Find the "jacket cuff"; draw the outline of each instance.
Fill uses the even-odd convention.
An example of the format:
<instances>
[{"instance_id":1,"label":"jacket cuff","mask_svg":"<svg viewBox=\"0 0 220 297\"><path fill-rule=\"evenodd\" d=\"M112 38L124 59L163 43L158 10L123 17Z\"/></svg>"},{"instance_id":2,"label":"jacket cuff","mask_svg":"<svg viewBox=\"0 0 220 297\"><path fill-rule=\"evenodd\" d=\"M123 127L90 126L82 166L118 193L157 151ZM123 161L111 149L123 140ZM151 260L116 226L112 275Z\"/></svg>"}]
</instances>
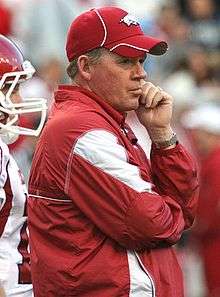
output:
<instances>
[{"instance_id":1,"label":"jacket cuff","mask_svg":"<svg viewBox=\"0 0 220 297\"><path fill-rule=\"evenodd\" d=\"M179 141L174 148L168 149L159 148L153 143L152 142L151 151L151 155L171 155L171 154L176 152L181 151L182 146L179 143Z\"/></svg>"}]
</instances>

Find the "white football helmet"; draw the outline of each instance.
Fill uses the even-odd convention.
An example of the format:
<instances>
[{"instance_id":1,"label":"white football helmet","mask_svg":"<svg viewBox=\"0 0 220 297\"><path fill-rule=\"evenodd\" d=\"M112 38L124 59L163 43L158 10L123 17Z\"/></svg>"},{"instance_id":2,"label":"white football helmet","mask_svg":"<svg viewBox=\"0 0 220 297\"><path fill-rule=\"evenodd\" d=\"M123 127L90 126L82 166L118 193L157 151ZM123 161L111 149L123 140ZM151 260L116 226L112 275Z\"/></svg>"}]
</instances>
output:
<instances>
[{"instance_id":1,"label":"white football helmet","mask_svg":"<svg viewBox=\"0 0 220 297\"><path fill-rule=\"evenodd\" d=\"M29 135L38 136L43 127L47 114L47 109L46 100L42 98L23 98L23 101L19 103L13 103L11 96L17 84L29 79L33 76L35 70L29 61L24 61L22 54L16 45L11 40L0 34L0 135L6 143L11 143L15 141L18 135ZM37 113L39 120L38 126L32 129L25 127L19 126L19 117L24 114L32 114ZM7 118L7 121L1 121L1 118Z\"/></svg>"}]
</instances>

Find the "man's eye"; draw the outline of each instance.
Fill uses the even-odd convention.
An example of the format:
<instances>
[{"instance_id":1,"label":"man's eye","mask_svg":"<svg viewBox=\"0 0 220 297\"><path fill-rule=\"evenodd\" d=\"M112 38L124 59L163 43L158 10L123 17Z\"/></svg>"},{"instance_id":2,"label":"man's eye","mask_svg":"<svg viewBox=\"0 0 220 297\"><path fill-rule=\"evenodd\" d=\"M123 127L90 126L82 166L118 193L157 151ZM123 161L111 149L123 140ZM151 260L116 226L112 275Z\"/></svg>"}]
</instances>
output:
<instances>
[{"instance_id":1,"label":"man's eye","mask_svg":"<svg viewBox=\"0 0 220 297\"><path fill-rule=\"evenodd\" d=\"M131 64L132 62L132 60L128 58L123 58L125 59L121 59L120 63L123 64Z\"/></svg>"},{"instance_id":2,"label":"man's eye","mask_svg":"<svg viewBox=\"0 0 220 297\"><path fill-rule=\"evenodd\" d=\"M147 53L145 56L139 59L139 63L144 64L145 63L147 58Z\"/></svg>"}]
</instances>

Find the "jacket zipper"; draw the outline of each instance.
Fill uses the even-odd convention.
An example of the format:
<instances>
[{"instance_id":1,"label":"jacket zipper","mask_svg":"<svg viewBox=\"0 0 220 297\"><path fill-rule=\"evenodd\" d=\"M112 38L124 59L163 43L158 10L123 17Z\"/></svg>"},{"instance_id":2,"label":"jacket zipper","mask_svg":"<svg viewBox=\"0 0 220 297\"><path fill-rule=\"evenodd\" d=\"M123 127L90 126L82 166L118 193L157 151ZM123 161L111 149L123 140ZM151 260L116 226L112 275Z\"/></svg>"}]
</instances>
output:
<instances>
[{"instance_id":1,"label":"jacket zipper","mask_svg":"<svg viewBox=\"0 0 220 297\"><path fill-rule=\"evenodd\" d=\"M145 273L146 273L149 278L152 288L152 297L156 297L156 292L154 283L153 279L149 273L144 266L138 254L136 254L138 253L134 251L134 253L138 260L140 265L141 265L141 267Z\"/></svg>"}]
</instances>

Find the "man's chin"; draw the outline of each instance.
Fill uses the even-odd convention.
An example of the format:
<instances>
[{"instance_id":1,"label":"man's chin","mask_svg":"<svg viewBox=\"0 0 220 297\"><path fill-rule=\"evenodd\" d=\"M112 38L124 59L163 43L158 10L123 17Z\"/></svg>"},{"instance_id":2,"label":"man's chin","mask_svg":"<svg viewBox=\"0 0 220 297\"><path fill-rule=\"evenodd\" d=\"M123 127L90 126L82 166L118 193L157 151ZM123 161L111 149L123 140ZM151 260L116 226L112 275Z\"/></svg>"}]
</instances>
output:
<instances>
[{"instance_id":1,"label":"man's chin","mask_svg":"<svg viewBox=\"0 0 220 297\"><path fill-rule=\"evenodd\" d=\"M139 105L140 104L135 104L137 105L134 105L127 107L126 111L128 112L129 111L134 111L138 109Z\"/></svg>"},{"instance_id":2,"label":"man's chin","mask_svg":"<svg viewBox=\"0 0 220 297\"><path fill-rule=\"evenodd\" d=\"M135 99L133 103L133 108L130 110L137 110L139 107L139 99L140 95L137 99L136 97L136 101Z\"/></svg>"},{"instance_id":3,"label":"man's chin","mask_svg":"<svg viewBox=\"0 0 220 297\"><path fill-rule=\"evenodd\" d=\"M132 100L130 99L127 103L127 104L122 107L121 105L118 109L117 107L117 109L122 112L126 112L134 110L137 110L139 106L139 97L135 97L137 98L132 98Z\"/></svg>"}]
</instances>

